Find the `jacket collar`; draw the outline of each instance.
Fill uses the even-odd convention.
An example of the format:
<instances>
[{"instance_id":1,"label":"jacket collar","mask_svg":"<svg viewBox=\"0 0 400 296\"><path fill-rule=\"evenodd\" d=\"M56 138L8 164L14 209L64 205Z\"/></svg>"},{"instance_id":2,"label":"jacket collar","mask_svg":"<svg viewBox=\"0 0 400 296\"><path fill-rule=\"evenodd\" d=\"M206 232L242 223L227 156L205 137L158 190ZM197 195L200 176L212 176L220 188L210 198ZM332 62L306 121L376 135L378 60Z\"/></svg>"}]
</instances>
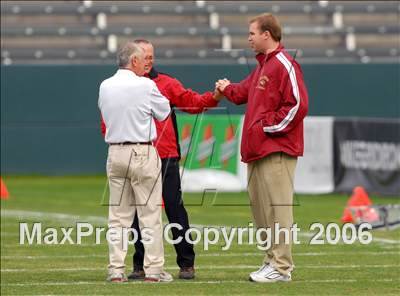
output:
<instances>
[{"instance_id":1,"label":"jacket collar","mask_svg":"<svg viewBox=\"0 0 400 296\"><path fill-rule=\"evenodd\" d=\"M152 80L156 79L157 78L159 73L158 72L153 66L151 70L148 74L145 74L145 77L147 77L151 79Z\"/></svg>"},{"instance_id":2,"label":"jacket collar","mask_svg":"<svg viewBox=\"0 0 400 296\"><path fill-rule=\"evenodd\" d=\"M256 58L259 64L262 65L267 61L273 57L278 53L282 51L284 48L284 47L280 42L278 46L274 51L273 51L267 54L263 53L260 53L256 55Z\"/></svg>"}]
</instances>

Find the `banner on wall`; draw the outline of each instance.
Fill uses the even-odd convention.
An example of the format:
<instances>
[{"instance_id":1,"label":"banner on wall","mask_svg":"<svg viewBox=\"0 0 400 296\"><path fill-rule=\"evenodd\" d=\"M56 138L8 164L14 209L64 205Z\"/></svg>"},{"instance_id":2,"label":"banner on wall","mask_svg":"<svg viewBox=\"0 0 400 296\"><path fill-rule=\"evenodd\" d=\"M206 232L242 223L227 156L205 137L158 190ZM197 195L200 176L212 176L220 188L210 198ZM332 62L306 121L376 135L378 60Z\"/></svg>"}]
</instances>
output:
<instances>
[{"instance_id":1,"label":"banner on wall","mask_svg":"<svg viewBox=\"0 0 400 296\"><path fill-rule=\"evenodd\" d=\"M245 166L240 161L240 135L242 127L241 122L242 115L208 115L203 114L195 115L186 115L178 114L177 119L181 149L181 158L180 165L182 169L181 173L182 179L182 190L189 192L200 192L208 189L226 191L242 191L244 188L239 176L240 166Z\"/></svg>"},{"instance_id":2,"label":"banner on wall","mask_svg":"<svg viewBox=\"0 0 400 296\"><path fill-rule=\"evenodd\" d=\"M336 119L334 125L334 169L335 191L340 192L351 192L355 186L363 186L368 192L386 195L400 195L400 120L390 119Z\"/></svg>"}]
</instances>

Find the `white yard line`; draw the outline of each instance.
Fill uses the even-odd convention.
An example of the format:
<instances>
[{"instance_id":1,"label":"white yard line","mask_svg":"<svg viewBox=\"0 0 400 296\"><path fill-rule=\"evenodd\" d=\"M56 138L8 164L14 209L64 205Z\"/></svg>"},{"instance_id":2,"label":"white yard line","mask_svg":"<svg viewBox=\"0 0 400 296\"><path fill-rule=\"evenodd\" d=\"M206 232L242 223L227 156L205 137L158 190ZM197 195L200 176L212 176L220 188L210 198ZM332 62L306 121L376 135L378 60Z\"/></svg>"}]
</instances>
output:
<instances>
[{"instance_id":1,"label":"white yard line","mask_svg":"<svg viewBox=\"0 0 400 296\"><path fill-rule=\"evenodd\" d=\"M37 219L52 220L68 222L81 222L94 223L102 225L107 225L107 220L105 217L95 216L91 216L73 215L61 213L43 212L32 211L16 210L1 210L1 217L6 217L24 219ZM373 241L376 242L386 244L400 244L400 240L387 239L383 238L377 238L373 237ZM222 226L210 225L208 226L196 224L193 224L190 226L199 228L210 227L225 227L229 229L231 226ZM305 237L309 238L315 235L315 233L307 232L300 232L299 235L301 237Z\"/></svg>"},{"instance_id":2,"label":"white yard line","mask_svg":"<svg viewBox=\"0 0 400 296\"><path fill-rule=\"evenodd\" d=\"M86 243L76 244L50 244L32 244L30 245L26 243L26 244L21 245L17 242L13 243L2 243L1 246L4 247L8 247L12 248L21 247L31 248L40 247L45 247L56 248L62 246L66 246L76 248L87 247L91 247L91 248L95 247L99 248L102 247L107 248L107 244Z\"/></svg>"},{"instance_id":3,"label":"white yard line","mask_svg":"<svg viewBox=\"0 0 400 296\"><path fill-rule=\"evenodd\" d=\"M19 237L19 233L18 232L12 233L14 232L1 232L1 237Z\"/></svg>"},{"instance_id":4,"label":"white yard line","mask_svg":"<svg viewBox=\"0 0 400 296\"><path fill-rule=\"evenodd\" d=\"M382 249L398 249L396 250L400 251L400 246L399 244L395 245L391 244L393 245L388 245L390 244L381 246Z\"/></svg>"},{"instance_id":5,"label":"white yard line","mask_svg":"<svg viewBox=\"0 0 400 296\"><path fill-rule=\"evenodd\" d=\"M78 285L116 285L118 284L113 284L103 281L96 281L92 282L84 281L78 282L42 282L20 283L2 283L1 286L55 286ZM399 279L367 279L363 280L351 279L331 279L327 280L292 280L288 285L296 284L319 283L345 283L366 282L364 281L373 282L388 282L388 283L400 281ZM159 283L157 284L170 285L175 285L173 284L181 285L214 284L243 284L254 285L258 284L247 281L243 280L235 281L237 280L215 281L192 281L181 280L177 281L174 281L170 283ZM154 283L149 283L141 281L131 281L131 282L120 284L118 285L154 285Z\"/></svg>"},{"instance_id":6,"label":"white yard line","mask_svg":"<svg viewBox=\"0 0 400 296\"><path fill-rule=\"evenodd\" d=\"M51 220L75 222L83 222L94 223L107 224L107 220L105 217L95 216L91 216L73 215L61 213L43 212L32 211L18 210L1 210L1 217L5 217L25 219L38 219ZM36 222L41 222L40 220Z\"/></svg>"},{"instance_id":7,"label":"white yard line","mask_svg":"<svg viewBox=\"0 0 400 296\"><path fill-rule=\"evenodd\" d=\"M1 225L2 229L4 227L12 226L16 226L16 223L14 222L3 222L2 220Z\"/></svg>"},{"instance_id":8,"label":"white yard line","mask_svg":"<svg viewBox=\"0 0 400 296\"><path fill-rule=\"evenodd\" d=\"M1 272L7 273L20 272L30 272L34 270L36 272L55 272L53 271L62 272L73 272L96 271L102 271L106 272L106 268L102 267L93 267L85 268L87 267L65 268L52 268L48 269L36 267L32 269L27 268L19 269L1 269ZM333 269L353 269L368 268L372 269L377 268L400 268L400 264L396 264L392 265L301 265L300 269L326 269L324 270ZM228 269L226 270L235 269L258 269L259 265L200 265L196 266L197 270L221 270ZM178 267L165 267L166 270L178 270Z\"/></svg>"},{"instance_id":9,"label":"white yard line","mask_svg":"<svg viewBox=\"0 0 400 296\"><path fill-rule=\"evenodd\" d=\"M389 244L400 244L400 240L396 240L390 239L381 238L373 237L373 241L380 243Z\"/></svg>"},{"instance_id":10,"label":"white yard line","mask_svg":"<svg viewBox=\"0 0 400 296\"><path fill-rule=\"evenodd\" d=\"M1 259L22 260L34 260L64 258L68 259L89 258L108 258L106 254L88 254L86 255L48 255L26 256L21 256L17 255L11 256L1 256ZM396 252L397 251L370 252L315 252L293 253L294 257L301 256L338 256L355 255L360 256L362 255L375 256L400 255L400 251ZM197 253L197 257L247 257L260 256L264 253L260 252L236 253ZM176 254L166 254L165 257L176 257Z\"/></svg>"}]
</instances>

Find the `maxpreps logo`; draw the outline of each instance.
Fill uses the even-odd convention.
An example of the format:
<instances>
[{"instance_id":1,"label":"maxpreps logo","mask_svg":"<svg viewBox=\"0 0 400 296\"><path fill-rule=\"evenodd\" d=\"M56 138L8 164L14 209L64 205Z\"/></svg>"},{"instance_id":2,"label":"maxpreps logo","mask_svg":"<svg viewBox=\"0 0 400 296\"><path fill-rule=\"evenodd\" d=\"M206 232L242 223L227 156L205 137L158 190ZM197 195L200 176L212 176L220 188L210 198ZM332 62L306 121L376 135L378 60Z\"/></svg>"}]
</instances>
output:
<instances>
[{"instance_id":1,"label":"maxpreps logo","mask_svg":"<svg viewBox=\"0 0 400 296\"><path fill-rule=\"evenodd\" d=\"M269 80L269 78L265 75L261 75L259 79L256 88L263 90L265 90L265 87L267 83Z\"/></svg>"}]
</instances>

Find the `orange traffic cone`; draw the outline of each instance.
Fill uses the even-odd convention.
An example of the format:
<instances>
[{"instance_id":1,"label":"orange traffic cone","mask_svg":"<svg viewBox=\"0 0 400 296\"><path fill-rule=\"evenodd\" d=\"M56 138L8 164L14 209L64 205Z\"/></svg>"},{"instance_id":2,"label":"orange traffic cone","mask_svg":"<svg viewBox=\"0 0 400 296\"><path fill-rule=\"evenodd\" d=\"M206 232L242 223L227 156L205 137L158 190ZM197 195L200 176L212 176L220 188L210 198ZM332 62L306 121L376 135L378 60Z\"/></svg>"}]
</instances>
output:
<instances>
[{"instance_id":1,"label":"orange traffic cone","mask_svg":"<svg viewBox=\"0 0 400 296\"><path fill-rule=\"evenodd\" d=\"M359 186L358 186L353 189L353 192L349 200L348 200L346 208L344 210L343 217L342 215L341 221L345 223L349 223L355 222L355 218L359 218L361 215L362 217L361 212L354 217L352 213L351 209L355 210L353 209L363 210L363 208L371 206L372 204L371 200L369 198L367 193L363 187Z\"/></svg>"},{"instance_id":2,"label":"orange traffic cone","mask_svg":"<svg viewBox=\"0 0 400 296\"><path fill-rule=\"evenodd\" d=\"M0 178L0 188L1 190L0 195L1 199L8 199L9 195L8 191L5 184L4 183L1 177Z\"/></svg>"},{"instance_id":3,"label":"orange traffic cone","mask_svg":"<svg viewBox=\"0 0 400 296\"><path fill-rule=\"evenodd\" d=\"M344 210L343 217L342 215L341 221L344 223L352 223L353 221L353 217L351 212L349 208L347 206Z\"/></svg>"},{"instance_id":4,"label":"orange traffic cone","mask_svg":"<svg viewBox=\"0 0 400 296\"><path fill-rule=\"evenodd\" d=\"M372 205L372 203L368 196L368 195L364 188L360 186L358 186L353 189L353 193L347 204L347 206L352 206L350 207L359 206L368 206Z\"/></svg>"}]
</instances>

